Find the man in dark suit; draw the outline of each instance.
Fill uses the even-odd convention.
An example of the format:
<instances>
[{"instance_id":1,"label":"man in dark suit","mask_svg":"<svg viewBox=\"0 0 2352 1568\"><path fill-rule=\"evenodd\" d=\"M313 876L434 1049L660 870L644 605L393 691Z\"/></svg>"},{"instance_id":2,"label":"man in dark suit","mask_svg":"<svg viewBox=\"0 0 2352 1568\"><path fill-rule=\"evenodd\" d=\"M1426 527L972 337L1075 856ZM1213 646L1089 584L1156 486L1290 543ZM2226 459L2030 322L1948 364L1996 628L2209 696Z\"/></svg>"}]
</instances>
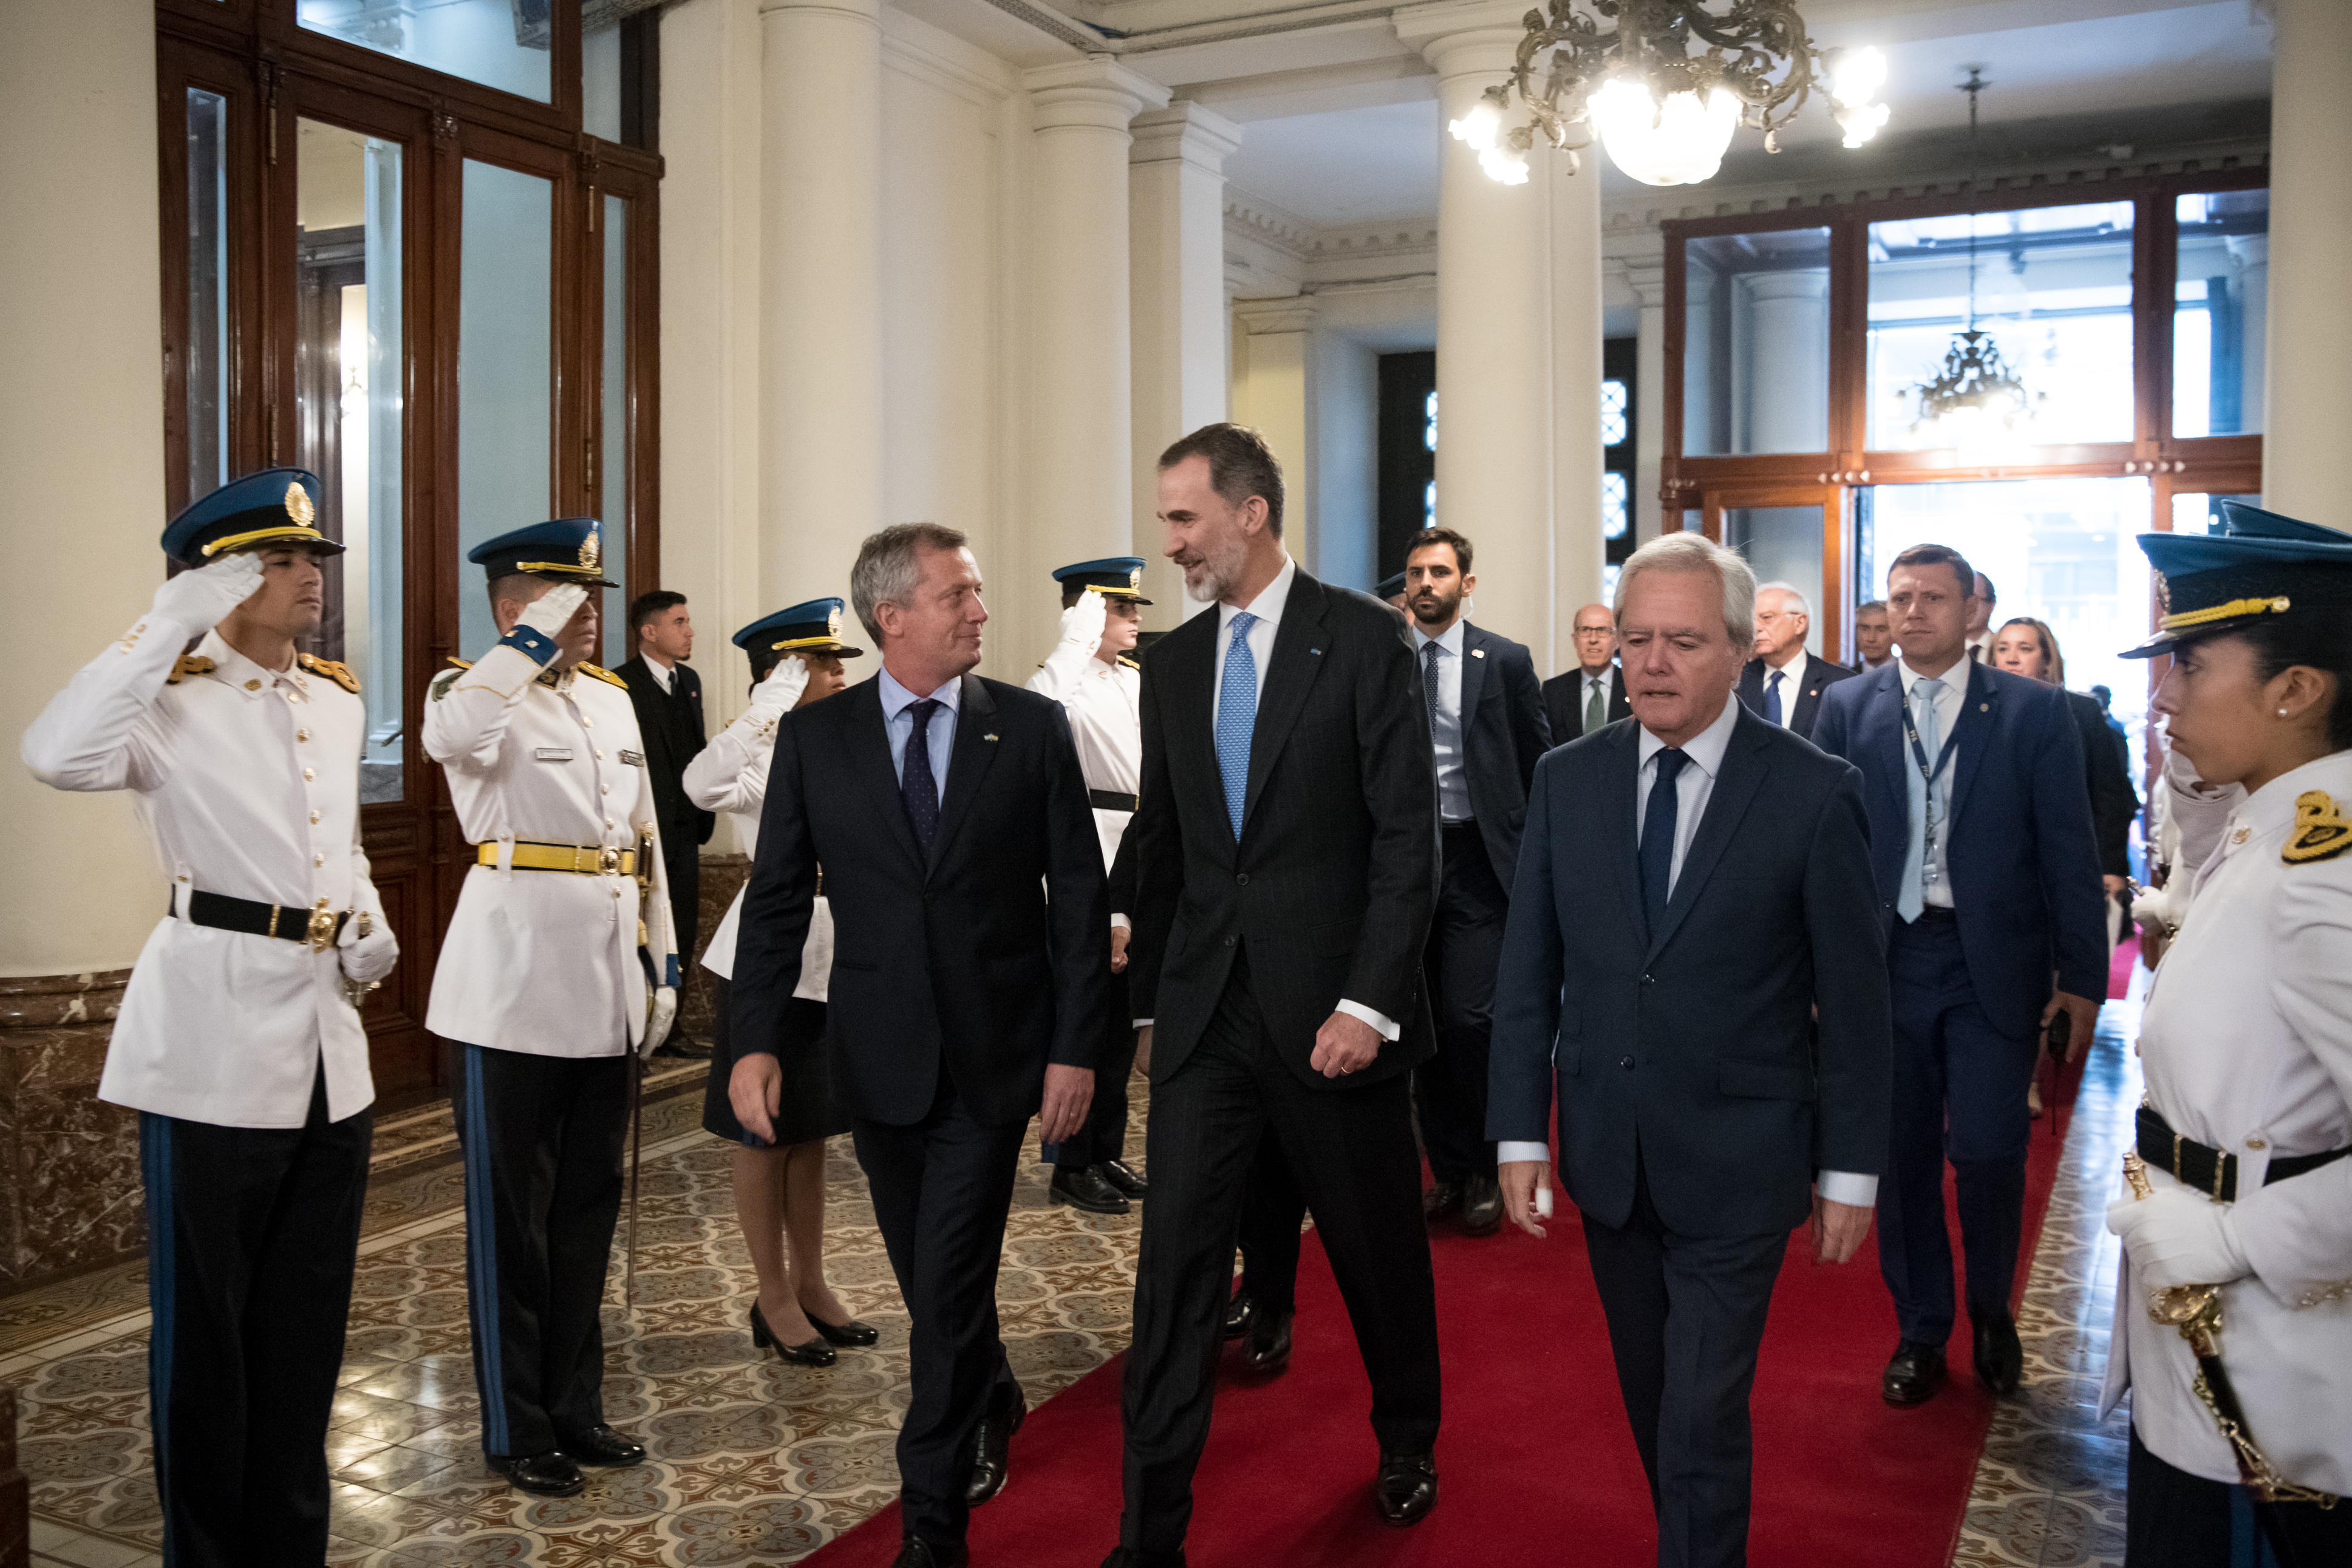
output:
<instances>
[{"instance_id":1,"label":"man in dark suit","mask_svg":"<svg viewBox=\"0 0 2352 1568\"><path fill-rule=\"evenodd\" d=\"M695 960L699 910L698 848L711 837L716 815L698 808L683 791L682 772L707 743L701 683L689 664L695 635L685 595L667 589L639 595L630 606L629 623L635 651L617 670L625 682L646 750L644 761L656 800L658 828L681 963L690 967ZM675 1028L656 1054L699 1058L709 1057L710 1047Z\"/></svg>"},{"instance_id":2,"label":"man in dark suit","mask_svg":"<svg viewBox=\"0 0 2352 1568\"><path fill-rule=\"evenodd\" d=\"M1608 605L1593 604L1578 610L1571 631L1580 666L1544 682L1541 690L1550 739L1555 745L1563 744L1630 715L1622 673L1612 659L1617 647L1613 613Z\"/></svg>"},{"instance_id":3,"label":"man in dark suit","mask_svg":"<svg viewBox=\"0 0 2352 1568\"><path fill-rule=\"evenodd\" d=\"M1372 1384L1377 1507L1391 1523L1414 1523L1434 1505L1440 1394L1434 1304L1406 1075L1433 1051L1419 962L1435 900L1438 794L1420 683L1400 616L1367 596L1329 587L1301 572L1283 549L1280 466L1255 431L1216 424L1181 439L1160 458L1160 514L1191 596L1216 606L1165 636L1147 661L1141 702L1144 748L1130 983L1139 1014L1153 1021L1148 1203L1123 1398L1125 1510L1110 1565L1180 1568L1196 1465L1211 1425L1214 1360L1244 1181L1263 1132L1271 1126L1316 1219Z\"/></svg>"},{"instance_id":4,"label":"man in dark suit","mask_svg":"<svg viewBox=\"0 0 2352 1568\"><path fill-rule=\"evenodd\" d=\"M730 1085L731 1106L748 1132L770 1137L781 1076L772 1045L796 983L821 863L835 934L829 1001L835 1069L892 1268L911 1316L911 1399L897 1446L906 1535L896 1568L953 1568L964 1563L967 1511L1003 1485L1009 1440L1026 1407L999 1338L993 1290L1025 1122L1042 1108L1044 1138L1057 1142L1083 1125L1107 1022L1109 915L1101 853L1072 729L1059 702L968 673L981 659L981 577L960 531L909 523L868 537L852 570L852 604L883 657L877 678L779 721L753 870L742 908L733 987L732 1030L743 1051Z\"/></svg>"},{"instance_id":5,"label":"man in dark suit","mask_svg":"<svg viewBox=\"0 0 2352 1568\"><path fill-rule=\"evenodd\" d=\"M1539 1237L1549 1206L1548 1114L1557 1096L1561 1174L1581 1217L1624 1403L1654 1500L1661 1568L1730 1568L1746 1561L1751 1456L1748 1397L1772 1289L1793 1226L1810 1223L1816 1260L1844 1262L1865 1237L1886 1138L1889 1024L1859 775L1745 710L1731 690L1752 638L1753 577L1740 557L1695 533L1674 532L1635 552L1621 575L1619 626L1635 720L1549 752L1535 775L1497 989L1488 1131L1501 1141L1502 1183L1512 1220Z\"/></svg>"},{"instance_id":6,"label":"man in dark suit","mask_svg":"<svg viewBox=\"0 0 2352 1568\"><path fill-rule=\"evenodd\" d=\"M1759 716L1810 740L1822 693L1831 684L1855 676L1855 669L1810 655L1806 645L1810 628L1810 603L1801 590L1788 583L1770 583L1757 589L1755 655L1741 671L1738 692L1742 702Z\"/></svg>"},{"instance_id":7,"label":"man in dark suit","mask_svg":"<svg viewBox=\"0 0 2352 1568\"><path fill-rule=\"evenodd\" d=\"M1465 1231L1478 1237L1496 1230L1503 1214L1493 1145L1485 1136L1493 988L1531 778L1551 739L1528 647L1461 619L1464 598L1475 590L1472 542L1452 530L1433 528L1415 535L1407 547L1407 599L1436 762L1442 843L1440 895L1423 963L1438 1029L1438 1055L1414 1073L1414 1094L1433 1184L1424 1196L1424 1212L1431 1219L1459 1209Z\"/></svg>"},{"instance_id":8,"label":"man in dark suit","mask_svg":"<svg viewBox=\"0 0 2352 1568\"><path fill-rule=\"evenodd\" d=\"M2021 1234L2030 1118L2026 1100L2042 1030L2062 1013L2069 1019L2070 1058L2089 1045L2105 987L2105 920L2081 742L2061 691L1969 659L1967 638L1978 579L1958 552L1928 543L1902 552L1890 569L1887 599L1902 658L1826 693L1813 741L1863 770L1870 821L1872 868L1885 927L1895 1027L1893 1138L1879 1200L1881 1268L1894 1300L1900 1340L1881 1381L1888 1403L1912 1405L1930 1397L1945 1369L1945 1345L1955 1325L1955 1280L1943 1192L1943 1161L1954 1167L1976 1374L1999 1394L2016 1389L2022 1356L2010 1307Z\"/></svg>"}]
</instances>

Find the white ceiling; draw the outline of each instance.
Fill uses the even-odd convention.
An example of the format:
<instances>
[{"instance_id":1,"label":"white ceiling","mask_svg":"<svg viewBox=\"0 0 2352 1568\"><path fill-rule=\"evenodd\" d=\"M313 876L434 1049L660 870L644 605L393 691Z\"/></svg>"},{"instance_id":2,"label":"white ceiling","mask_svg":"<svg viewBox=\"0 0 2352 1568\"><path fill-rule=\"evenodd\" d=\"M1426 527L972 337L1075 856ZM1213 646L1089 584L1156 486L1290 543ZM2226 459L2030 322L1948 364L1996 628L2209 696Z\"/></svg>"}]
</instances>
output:
<instances>
[{"instance_id":1,"label":"white ceiling","mask_svg":"<svg viewBox=\"0 0 2352 1568\"><path fill-rule=\"evenodd\" d=\"M1255 121L1244 124L1242 144L1225 162L1230 183L1319 226L1354 225L1381 218L1432 216L1437 210L1441 121L1436 100L1427 100Z\"/></svg>"}]
</instances>

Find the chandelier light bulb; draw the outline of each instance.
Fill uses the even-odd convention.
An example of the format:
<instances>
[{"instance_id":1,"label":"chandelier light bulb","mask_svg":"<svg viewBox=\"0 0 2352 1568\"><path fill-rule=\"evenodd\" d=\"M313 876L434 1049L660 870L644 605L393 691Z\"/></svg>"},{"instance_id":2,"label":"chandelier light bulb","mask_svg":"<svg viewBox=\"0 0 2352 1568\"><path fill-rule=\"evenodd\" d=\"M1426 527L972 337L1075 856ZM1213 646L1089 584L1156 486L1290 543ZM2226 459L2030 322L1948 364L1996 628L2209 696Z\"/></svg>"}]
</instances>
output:
<instances>
[{"instance_id":1,"label":"chandelier light bulb","mask_svg":"<svg viewBox=\"0 0 2352 1568\"><path fill-rule=\"evenodd\" d=\"M1889 70L1883 52L1874 46L1839 50L1831 66L1831 97L1842 107L1867 107L1885 80ZM1885 119L1882 106L1881 121Z\"/></svg>"},{"instance_id":2,"label":"chandelier light bulb","mask_svg":"<svg viewBox=\"0 0 2352 1568\"><path fill-rule=\"evenodd\" d=\"M1481 168L1491 178L1506 185L1524 184L1529 180L1529 167L1527 153L1504 144L1483 150L1478 156Z\"/></svg>"},{"instance_id":3,"label":"chandelier light bulb","mask_svg":"<svg viewBox=\"0 0 2352 1568\"><path fill-rule=\"evenodd\" d=\"M1490 99L1482 96L1463 117L1449 122L1448 129L1452 136L1483 154L1496 148L1502 123L1501 114Z\"/></svg>"},{"instance_id":4,"label":"chandelier light bulb","mask_svg":"<svg viewBox=\"0 0 2352 1568\"><path fill-rule=\"evenodd\" d=\"M1860 147L1872 139L1887 121L1890 114L1889 105L1878 104L1845 104L1833 110L1833 118L1843 132L1843 145L1849 149Z\"/></svg>"},{"instance_id":5,"label":"chandelier light bulb","mask_svg":"<svg viewBox=\"0 0 2352 1568\"><path fill-rule=\"evenodd\" d=\"M1587 100L1592 121L1611 158L1628 176L1653 185L1696 184L1713 177L1741 117L1742 107L1739 96L1722 88L1712 89L1703 100L1697 92L1674 91L1659 100L1643 83L1622 75L1611 78Z\"/></svg>"}]
</instances>

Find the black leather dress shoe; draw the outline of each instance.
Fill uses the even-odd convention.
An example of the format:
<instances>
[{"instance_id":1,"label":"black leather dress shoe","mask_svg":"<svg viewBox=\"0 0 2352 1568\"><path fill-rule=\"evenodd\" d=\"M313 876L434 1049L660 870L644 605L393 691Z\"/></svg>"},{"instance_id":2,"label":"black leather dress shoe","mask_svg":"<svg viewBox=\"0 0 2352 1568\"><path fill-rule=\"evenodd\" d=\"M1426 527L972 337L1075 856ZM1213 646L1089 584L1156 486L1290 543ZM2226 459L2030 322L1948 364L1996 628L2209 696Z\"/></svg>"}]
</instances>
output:
<instances>
[{"instance_id":1,"label":"black leather dress shoe","mask_svg":"<svg viewBox=\"0 0 2352 1568\"><path fill-rule=\"evenodd\" d=\"M860 1321L853 1320L838 1325L829 1323L804 1310L804 1313L821 1338L831 1345L852 1348L867 1348L878 1343L878 1331Z\"/></svg>"},{"instance_id":2,"label":"black leather dress shoe","mask_svg":"<svg viewBox=\"0 0 2352 1568\"><path fill-rule=\"evenodd\" d=\"M1148 1195L1148 1182L1144 1176L1120 1160L1107 1161L1095 1167L1109 1185L1130 1200L1141 1200Z\"/></svg>"},{"instance_id":3,"label":"black leather dress shoe","mask_svg":"<svg viewBox=\"0 0 2352 1568\"><path fill-rule=\"evenodd\" d=\"M796 1345L787 1345L770 1329L755 1300L749 1309L749 1321L755 1348L772 1349L782 1360L789 1363L820 1368L834 1365L837 1358L835 1351L823 1335Z\"/></svg>"},{"instance_id":4,"label":"black leather dress shoe","mask_svg":"<svg viewBox=\"0 0 2352 1568\"><path fill-rule=\"evenodd\" d=\"M1504 1214L1504 1204L1497 1179L1489 1176L1473 1175L1464 1183L1462 1227L1466 1234L1478 1237L1492 1234L1498 1229Z\"/></svg>"},{"instance_id":5,"label":"black leather dress shoe","mask_svg":"<svg viewBox=\"0 0 2352 1568\"><path fill-rule=\"evenodd\" d=\"M1250 1372L1269 1376L1285 1369L1292 1352L1294 1312L1254 1311L1243 1345L1244 1361Z\"/></svg>"},{"instance_id":6,"label":"black leather dress shoe","mask_svg":"<svg viewBox=\"0 0 2352 1568\"><path fill-rule=\"evenodd\" d=\"M1460 1206L1463 1196L1461 1184L1451 1182L1438 1182L1423 1192L1423 1211L1426 1218L1436 1219Z\"/></svg>"},{"instance_id":7,"label":"black leather dress shoe","mask_svg":"<svg viewBox=\"0 0 2352 1568\"><path fill-rule=\"evenodd\" d=\"M1008 1391L982 1420L975 1437L972 1467L964 1494L967 1506L976 1508L990 1500L1002 1490L1009 1476L1009 1443L1025 1419L1025 1398L1016 1387Z\"/></svg>"},{"instance_id":8,"label":"black leather dress shoe","mask_svg":"<svg viewBox=\"0 0 2352 1568\"><path fill-rule=\"evenodd\" d=\"M551 1450L536 1455L514 1457L485 1455L488 1466L519 1489L537 1495L553 1497L575 1496L585 1489L585 1479L576 1464L561 1451Z\"/></svg>"},{"instance_id":9,"label":"black leather dress shoe","mask_svg":"<svg viewBox=\"0 0 2352 1568\"><path fill-rule=\"evenodd\" d=\"M913 1535L903 1537L900 1552L893 1560L892 1568L964 1568L969 1562L969 1550L961 1543L936 1544Z\"/></svg>"},{"instance_id":10,"label":"black leather dress shoe","mask_svg":"<svg viewBox=\"0 0 2352 1568\"><path fill-rule=\"evenodd\" d=\"M620 1434L608 1425L599 1425L582 1433L558 1439L562 1452L578 1464L609 1468L627 1468L646 1463L647 1455L644 1447Z\"/></svg>"},{"instance_id":11,"label":"black leather dress shoe","mask_svg":"<svg viewBox=\"0 0 2352 1568\"><path fill-rule=\"evenodd\" d=\"M1049 1185L1049 1202L1067 1205L1086 1212L1121 1215L1131 1212L1130 1203L1093 1167L1056 1166Z\"/></svg>"},{"instance_id":12,"label":"black leather dress shoe","mask_svg":"<svg viewBox=\"0 0 2352 1568\"><path fill-rule=\"evenodd\" d=\"M1254 1310L1253 1298L1245 1289L1234 1290L1230 1297L1222 1325L1223 1337L1228 1340L1239 1337L1247 1331Z\"/></svg>"},{"instance_id":13,"label":"black leather dress shoe","mask_svg":"<svg viewBox=\"0 0 2352 1568\"><path fill-rule=\"evenodd\" d=\"M1168 1551L1131 1548L1123 1545L1114 1549L1099 1568L1186 1568L1184 1553L1181 1550Z\"/></svg>"},{"instance_id":14,"label":"black leather dress shoe","mask_svg":"<svg viewBox=\"0 0 2352 1568\"><path fill-rule=\"evenodd\" d=\"M1432 1454L1383 1456L1375 1482L1375 1496L1382 1520L1392 1526L1407 1526L1417 1522L1433 1510L1437 1497L1438 1479Z\"/></svg>"},{"instance_id":15,"label":"black leather dress shoe","mask_svg":"<svg viewBox=\"0 0 2352 1568\"><path fill-rule=\"evenodd\" d=\"M2006 1312L1973 1320L1973 1365L1978 1377L1996 1395L2013 1394L2021 1381L2022 1349L2014 1321Z\"/></svg>"},{"instance_id":16,"label":"black leather dress shoe","mask_svg":"<svg viewBox=\"0 0 2352 1568\"><path fill-rule=\"evenodd\" d=\"M697 1040L674 1029L662 1045L656 1047L653 1054L659 1057L706 1061L713 1057L713 1047L711 1044Z\"/></svg>"},{"instance_id":17,"label":"black leather dress shoe","mask_svg":"<svg viewBox=\"0 0 2352 1568\"><path fill-rule=\"evenodd\" d=\"M1927 1401L1945 1374L1945 1354L1942 1347L1903 1342L1888 1363L1882 1376L1882 1396L1886 1403L1899 1406L1913 1406Z\"/></svg>"}]
</instances>

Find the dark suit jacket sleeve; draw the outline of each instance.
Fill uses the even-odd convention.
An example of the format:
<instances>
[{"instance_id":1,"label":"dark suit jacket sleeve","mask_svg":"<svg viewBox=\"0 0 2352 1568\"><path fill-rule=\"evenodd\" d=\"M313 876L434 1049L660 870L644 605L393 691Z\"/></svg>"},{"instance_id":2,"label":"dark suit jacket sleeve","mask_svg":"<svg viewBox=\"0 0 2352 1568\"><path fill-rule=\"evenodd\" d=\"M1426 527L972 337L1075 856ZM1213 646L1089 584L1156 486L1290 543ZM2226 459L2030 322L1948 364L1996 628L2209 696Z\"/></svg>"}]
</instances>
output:
<instances>
[{"instance_id":1,"label":"dark suit jacket sleeve","mask_svg":"<svg viewBox=\"0 0 2352 1568\"><path fill-rule=\"evenodd\" d=\"M1148 667L1141 680L1139 708L1142 742L1139 812L1129 822L1118 858L1130 862L1134 881L1128 911L1132 927L1129 972L1130 1005L1138 1020L1156 1017L1157 994L1167 943L1184 889L1184 858L1180 819L1169 773L1160 686Z\"/></svg>"},{"instance_id":2,"label":"dark suit jacket sleeve","mask_svg":"<svg viewBox=\"0 0 2352 1568\"><path fill-rule=\"evenodd\" d=\"M1380 639L1370 650L1354 693L1358 750L1363 769L1362 795L1373 824L1362 928L1342 997L1375 1011L1401 1026L1411 1017L1427 931L1435 909L1438 849L1437 791L1427 715L1409 633L1402 616L1390 629L1369 633Z\"/></svg>"},{"instance_id":3,"label":"dark suit jacket sleeve","mask_svg":"<svg viewBox=\"0 0 2352 1568\"><path fill-rule=\"evenodd\" d=\"M1110 912L1114 915L1125 915L1129 921L1131 942L1137 889L1135 818L1130 816L1108 876L1108 884Z\"/></svg>"},{"instance_id":4,"label":"dark suit jacket sleeve","mask_svg":"<svg viewBox=\"0 0 2352 1568\"><path fill-rule=\"evenodd\" d=\"M1812 961L1817 1016L1816 1074L1819 1095L1814 1168L1864 1174L1883 1173L1888 1143L1891 1087L1891 1010L1881 921L1871 867L1862 774L1849 764L1816 817L1805 863L1804 907Z\"/></svg>"},{"instance_id":5,"label":"dark suit jacket sleeve","mask_svg":"<svg viewBox=\"0 0 2352 1568\"><path fill-rule=\"evenodd\" d=\"M2058 988L2074 995L2100 1001L2106 995L2107 960L2103 895L2082 741L2059 690L2048 690L2024 733L2032 753L2026 759L2038 852L2037 864L2053 935Z\"/></svg>"},{"instance_id":6,"label":"dark suit jacket sleeve","mask_svg":"<svg viewBox=\"0 0 2352 1568\"><path fill-rule=\"evenodd\" d=\"M1531 785L1535 766L1553 742L1551 728L1546 715L1540 683L1536 676L1530 654L1522 647L1511 645L1501 664L1515 756L1523 794Z\"/></svg>"},{"instance_id":7,"label":"dark suit jacket sleeve","mask_svg":"<svg viewBox=\"0 0 2352 1568\"><path fill-rule=\"evenodd\" d=\"M761 814L758 847L740 912L730 992L731 1032L738 1052L773 1054L773 1042L782 1037L782 1015L797 986L815 890L817 866L803 802L804 783L801 759L802 727L789 712L778 725Z\"/></svg>"},{"instance_id":8,"label":"dark suit jacket sleeve","mask_svg":"<svg viewBox=\"0 0 2352 1568\"><path fill-rule=\"evenodd\" d=\"M1555 676L1541 686L1541 692L1550 739L1554 744L1562 744L1581 735L1580 723L1569 710L1576 685L1570 676Z\"/></svg>"},{"instance_id":9,"label":"dark suit jacket sleeve","mask_svg":"<svg viewBox=\"0 0 2352 1568\"><path fill-rule=\"evenodd\" d=\"M2141 804L2133 789L2112 732L2093 699L2069 692L2068 704L2083 743L2101 874L2121 877L2129 876L2128 842L2130 823Z\"/></svg>"},{"instance_id":10,"label":"dark suit jacket sleeve","mask_svg":"<svg viewBox=\"0 0 2352 1568\"><path fill-rule=\"evenodd\" d=\"M1486 1138L1497 1141L1547 1142L1554 1080L1554 1043L1559 1026L1564 971L1563 942L1558 921L1552 847L1554 798L1559 787L1549 771L1559 764L1556 754L1539 763L1534 776L1493 996Z\"/></svg>"},{"instance_id":11,"label":"dark suit jacket sleeve","mask_svg":"<svg viewBox=\"0 0 2352 1568\"><path fill-rule=\"evenodd\" d=\"M685 755L676 759L681 777L684 768L705 748L708 739L702 684L698 674L688 666L682 664L676 667L682 681L681 689L689 699L688 709L691 718L691 743ZM697 844L707 844L713 835L717 815L689 803L698 833Z\"/></svg>"},{"instance_id":12,"label":"dark suit jacket sleeve","mask_svg":"<svg viewBox=\"0 0 2352 1568\"><path fill-rule=\"evenodd\" d=\"M1109 910L1099 840L1067 711L1055 703L1044 724L1048 746L1045 826L1046 879L1055 1002L1055 1035L1047 1058L1049 1064L1093 1069L1108 1036Z\"/></svg>"}]
</instances>

